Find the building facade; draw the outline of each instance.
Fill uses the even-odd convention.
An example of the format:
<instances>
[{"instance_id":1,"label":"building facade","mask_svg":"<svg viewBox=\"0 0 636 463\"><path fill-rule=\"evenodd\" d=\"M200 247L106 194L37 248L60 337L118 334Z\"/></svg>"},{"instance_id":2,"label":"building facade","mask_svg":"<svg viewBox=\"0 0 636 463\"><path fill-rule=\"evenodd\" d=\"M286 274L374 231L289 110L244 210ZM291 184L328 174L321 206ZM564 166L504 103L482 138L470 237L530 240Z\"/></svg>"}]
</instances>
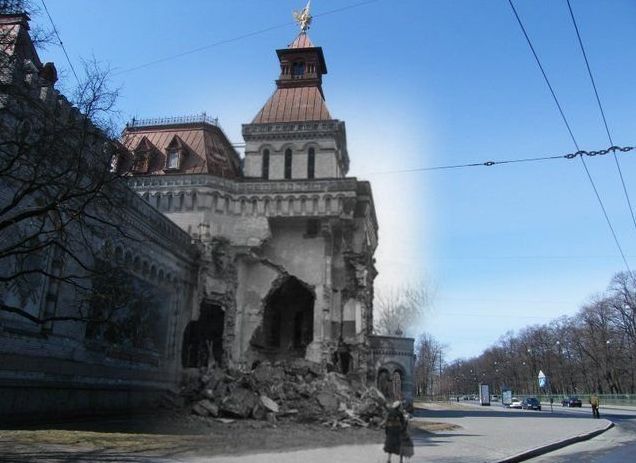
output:
<instances>
[{"instance_id":1,"label":"building facade","mask_svg":"<svg viewBox=\"0 0 636 463\"><path fill-rule=\"evenodd\" d=\"M331 117L323 96L322 77L327 71L322 49L314 46L304 31L285 49L277 50L281 70L274 93L250 123L244 125L245 154L242 172L237 154L214 120L159 120L133 121L125 130L121 142L131 150L131 157L122 163L124 170L132 167L131 188L206 246L210 253L200 275L199 305L193 318L205 317L206 306L218 311L215 343L221 360L244 368L259 360L273 360L299 357L325 364L346 373L355 372L367 378L369 339L372 329L373 280L376 274L372 259L377 243L377 222L369 183L345 176L349 166L344 122ZM216 251L225 257L220 266L211 262ZM184 350L197 349L184 340ZM208 338L196 340L195 344L210 342Z\"/></svg>"},{"instance_id":2,"label":"building facade","mask_svg":"<svg viewBox=\"0 0 636 463\"><path fill-rule=\"evenodd\" d=\"M413 358L411 340L373 336L373 283L376 273L373 256L378 243L378 226L370 183L347 175L349 167L345 123L330 116L321 84L327 69L322 49L313 44L304 28L289 46L276 51L281 65L274 92L250 123L242 125L246 153L242 159L215 120L203 115L194 117L134 120L127 124L113 158L112 169L125 176L126 205L122 212L127 234L135 239L118 240L96 233L92 240L106 253L102 257L118 267L131 288L151 294L151 302L128 309L119 326L136 323L153 325L128 339L113 339L112 331L91 323L60 321L37 324L0 310L0 386L4 398L0 413L30 415L58 413L83 413L141 406L178 382L182 369L205 367L213 363L246 370L258 362L303 358L382 387L390 397L411 399ZM54 65L41 63L28 37L28 18L24 15L3 15L2 26L21 42L19 64L31 70L31 75L16 74L12 78L31 87L37 105L43 104L56 119L77 112L54 87ZM58 315L70 310L73 294L45 276L39 284L42 293L27 304L34 315ZM20 304L15 293L5 287L0 296L4 304Z\"/></svg>"}]
</instances>

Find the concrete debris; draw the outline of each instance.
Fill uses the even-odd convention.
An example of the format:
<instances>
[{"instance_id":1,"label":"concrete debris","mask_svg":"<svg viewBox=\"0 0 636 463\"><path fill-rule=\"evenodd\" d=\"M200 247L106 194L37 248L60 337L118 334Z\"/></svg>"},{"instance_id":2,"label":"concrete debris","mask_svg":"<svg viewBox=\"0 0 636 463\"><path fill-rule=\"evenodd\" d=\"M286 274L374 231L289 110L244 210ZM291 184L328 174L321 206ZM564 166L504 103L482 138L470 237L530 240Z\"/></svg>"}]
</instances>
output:
<instances>
[{"instance_id":1,"label":"concrete debris","mask_svg":"<svg viewBox=\"0 0 636 463\"><path fill-rule=\"evenodd\" d=\"M229 424L234 422L236 420L224 418L216 418L215 420L223 424Z\"/></svg>"},{"instance_id":2,"label":"concrete debris","mask_svg":"<svg viewBox=\"0 0 636 463\"><path fill-rule=\"evenodd\" d=\"M178 403L190 403L188 410L203 417L228 417L245 419L249 418L274 425L280 420L307 422L318 422L335 429L356 426L379 426L386 413L386 399L377 388L364 386L360 381L335 372L323 373L319 364L302 359L289 362L262 362L249 372L226 370L216 367L197 373L190 370L184 376L181 391L181 402L174 400L162 402L179 410Z\"/></svg>"},{"instance_id":3,"label":"concrete debris","mask_svg":"<svg viewBox=\"0 0 636 463\"><path fill-rule=\"evenodd\" d=\"M279 411L279 407L277 403L275 401L264 395L261 395L260 398L261 403L265 408L271 412L278 413Z\"/></svg>"},{"instance_id":4,"label":"concrete debris","mask_svg":"<svg viewBox=\"0 0 636 463\"><path fill-rule=\"evenodd\" d=\"M200 416L208 416L208 411L199 404L197 402L192 408L192 412Z\"/></svg>"},{"instance_id":5,"label":"concrete debris","mask_svg":"<svg viewBox=\"0 0 636 463\"><path fill-rule=\"evenodd\" d=\"M210 400L205 399L198 402L200 406L207 410L209 415L214 417L218 417L219 415L219 407L215 404L210 401Z\"/></svg>"},{"instance_id":6,"label":"concrete debris","mask_svg":"<svg viewBox=\"0 0 636 463\"><path fill-rule=\"evenodd\" d=\"M241 418L247 418L251 416L253 410L258 402L257 396L250 390L242 387L238 387L230 391L228 395L222 399L219 408L224 414Z\"/></svg>"}]
</instances>

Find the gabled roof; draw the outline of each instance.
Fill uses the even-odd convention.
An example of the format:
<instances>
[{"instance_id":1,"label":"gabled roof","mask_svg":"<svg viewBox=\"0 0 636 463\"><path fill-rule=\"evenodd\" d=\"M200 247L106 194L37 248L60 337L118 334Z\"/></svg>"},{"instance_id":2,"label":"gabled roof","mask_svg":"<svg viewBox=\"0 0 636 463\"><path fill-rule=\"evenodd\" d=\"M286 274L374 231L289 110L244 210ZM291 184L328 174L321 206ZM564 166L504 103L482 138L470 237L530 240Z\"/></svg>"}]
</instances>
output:
<instances>
[{"instance_id":1,"label":"gabled roof","mask_svg":"<svg viewBox=\"0 0 636 463\"><path fill-rule=\"evenodd\" d=\"M151 152L155 150L155 146L150 142L146 136L142 136L138 141L135 146L134 150L140 152Z\"/></svg>"},{"instance_id":2,"label":"gabled roof","mask_svg":"<svg viewBox=\"0 0 636 463\"><path fill-rule=\"evenodd\" d=\"M332 120L320 90L317 86L305 87L278 88L255 117L251 123L267 123L301 121L309 121Z\"/></svg>"},{"instance_id":3,"label":"gabled roof","mask_svg":"<svg viewBox=\"0 0 636 463\"><path fill-rule=\"evenodd\" d=\"M188 148L178 135L175 134L172 139L166 146L165 149L174 148L185 150Z\"/></svg>"}]
</instances>

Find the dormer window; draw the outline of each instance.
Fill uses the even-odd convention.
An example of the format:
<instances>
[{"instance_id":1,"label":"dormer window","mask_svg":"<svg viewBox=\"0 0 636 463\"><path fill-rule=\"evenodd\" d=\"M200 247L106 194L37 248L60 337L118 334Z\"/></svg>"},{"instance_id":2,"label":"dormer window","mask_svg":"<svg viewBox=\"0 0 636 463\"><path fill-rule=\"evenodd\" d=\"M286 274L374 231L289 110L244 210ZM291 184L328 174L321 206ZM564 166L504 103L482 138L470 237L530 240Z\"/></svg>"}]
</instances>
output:
<instances>
[{"instance_id":1,"label":"dormer window","mask_svg":"<svg viewBox=\"0 0 636 463\"><path fill-rule=\"evenodd\" d=\"M180 154L178 150L176 149L169 149L167 155L167 163L166 168L169 169L177 169L179 168Z\"/></svg>"},{"instance_id":2,"label":"dormer window","mask_svg":"<svg viewBox=\"0 0 636 463\"><path fill-rule=\"evenodd\" d=\"M133 152L133 171L137 173L148 173L151 167L151 161L155 160L156 149L144 135Z\"/></svg>"},{"instance_id":3,"label":"dormer window","mask_svg":"<svg viewBox=\"0 0 636 463\"><path fill-rule=\"evenodd\" d=\"M179 137L176 134L165 148L166 157L165 158L165 166L164 170L171 171L178 170L182 168L187 151L185 145Z\"/></svg>"},{"instance_id":4,"label":"dormer window","mask_svg":"<svg viewBox=\"0 0 636 463\"><path fill-rule=\"evenodd\" d=\"M148 152L135 152L134 158L134 162L133 171L140 173L145 173L148 171L149 163L149 156Z\"/></svg>"}]
</instances>

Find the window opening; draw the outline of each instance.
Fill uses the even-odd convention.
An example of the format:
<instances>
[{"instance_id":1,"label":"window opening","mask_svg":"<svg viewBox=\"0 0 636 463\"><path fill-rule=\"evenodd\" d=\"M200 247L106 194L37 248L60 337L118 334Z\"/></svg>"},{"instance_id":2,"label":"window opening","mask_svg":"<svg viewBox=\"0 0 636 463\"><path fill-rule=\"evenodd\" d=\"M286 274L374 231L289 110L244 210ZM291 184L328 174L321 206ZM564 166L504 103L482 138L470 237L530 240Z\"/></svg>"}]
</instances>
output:
<instances>
[{"instance_id":1,"label":"window opening","mask_svg":"<svg viewBox=\"0 0 636 463\"><path fill-rule=\"evenodd\" d=\"M285 150L284 159L284 178L287 179L291 179L292 177L292 150L289 148Z\"/></svg>"},{"instance_id":2,"label":"window opening","mask_svg":"<svg viewBox=\"0 0 636 463\"><path fill-rule=\"evenodd\" d=\"M313 147L308 149L308 161L307 174L309 179L313 179L315 176L315 150Z\"/></svg>"},{"instance_id":3,"label":"window opening","mask_svg":"<svg viewBox=\"0 0 636 463\"><path fill-rule=\"evenodd\" d=\"M179 154L178 150L174 149L172 149L168 151L167 167L169 169L177 169L179 166Z\"/></svg>"},{"instance_id":4,"label":"window opening","mask_svg":"<svg viewBox=\"0 0 636 463\"><path fill-rule=\"evenodd\" d=\"M305 63L303 62L294 62L292 66L292 76L298 78L303 76L305 72Z\"/></svg>"},{"instance_id":5,"label":"window opening","mask_svg":"<svg viewBox=\"0 0 636 463\"><path fill-rule=\"evenodd\" d=\"M269 169L270 157L270 153L268 149L263 150L262 161L262 173L261 175L263 179L268 179L269 177Z\"/></svg>"},{"instance_id":6,"label":"window opening","mask_svg":"<svg viewBox=\"0 0 636 463\"><path fill-rule=\"evenodd\" d=\"M314 296L299 280L293 277L288 277L279 287L270 294L266 300L263 323L263 344L264 352L275 358L286 357L304 357L306 348L313 340Z\"/></svg>"}]
</instances>

